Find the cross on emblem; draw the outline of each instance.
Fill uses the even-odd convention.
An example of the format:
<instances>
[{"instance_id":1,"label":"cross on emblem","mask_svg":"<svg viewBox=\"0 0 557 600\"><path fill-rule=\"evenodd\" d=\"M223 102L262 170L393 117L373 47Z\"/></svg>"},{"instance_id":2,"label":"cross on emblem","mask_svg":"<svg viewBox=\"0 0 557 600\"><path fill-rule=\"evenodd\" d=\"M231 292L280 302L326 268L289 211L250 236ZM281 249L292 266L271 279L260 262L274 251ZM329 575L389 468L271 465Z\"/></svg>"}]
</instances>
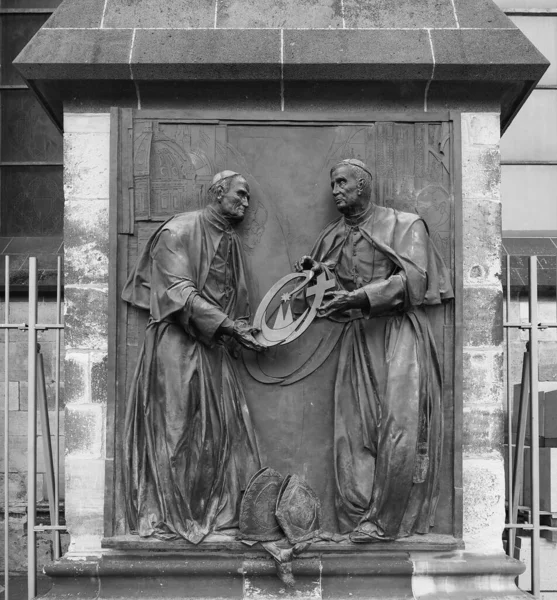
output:
<instances>
[{"instance_id":1,"label":"cross on emblem","mask_svg":"<svg viewBox=\"0 0 557 600\"><path fill-rule=\"evenodd\" d=\"M290 343L302 335L309 327L317 315L317 311L321 306L326 292L336 286L335 280L327 278L327 275L323 272L318 275L314 285L307 287L316 275L313 271L305 271L301 273L292 273L279 280L266 294L258 308L254 320L254 327L261 329L257 336L258 341L267 346L284 345ZM270 304L285 285L299 278L305 279L291 292L282 294L280 307L276 318L273 327L268 326L266 313ZM291 300L295 295L306 287L306 297L314 297L312 305L303 312L295 321L292 314Z\"/></svg>"}]
</instances>

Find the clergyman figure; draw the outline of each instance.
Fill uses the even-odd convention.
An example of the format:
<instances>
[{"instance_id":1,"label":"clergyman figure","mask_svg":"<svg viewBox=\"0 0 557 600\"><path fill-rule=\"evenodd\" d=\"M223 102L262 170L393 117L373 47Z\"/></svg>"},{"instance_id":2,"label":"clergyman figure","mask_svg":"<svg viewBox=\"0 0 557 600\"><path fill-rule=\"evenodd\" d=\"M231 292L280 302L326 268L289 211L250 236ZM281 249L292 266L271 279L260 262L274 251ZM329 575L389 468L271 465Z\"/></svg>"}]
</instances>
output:
<instances>
[{"instance_id":1,"label":"clergyman figure","mask_svg":"<svg viewBox=\"0 0 557 600\"><path fill-rule=\"evenodd\" d=\"M364 162L346 158L331 169L332 195L341 216L323 230L310 253L295 264L297 270L312 269L318 273L324 271L336 279L337 289L327 293L318 315L345 323L341 339L334 393L335 411L334 423L335 501L340 533L350 533L350 539L357 543L389 541L415 533L427 533L432 525L439 492L439 479L443 431L442 380L437 351L425 306L438 304L453 297L448 271L429 237L426 225L419 216L376 205L371 199L372 174Z\"/></svg>"},{"instance_id":2,"label":"clergyman figure","mask_svg":"<svg viewBox=\"0 0 557 600\"><path fill-rule=\"evenodd\" d=\"M149 321L127 402L124 432L124 481L128 524L133 533L165 539L185 538L196 545L211 532L237 528L241 496L250 478L261 467L256 439L245 398L239 381L234 357L240 346L257 352L263 348L254 338L249 322L250 316L243 254L235 226L241 222L249 203L249 187L244 177L232 171L223 171L215 176L208 192L208 204L204 209L176 215L160 226L147 242L123 290L122 298L133 306L149 311Z\"/></svg>"}]
</instances>

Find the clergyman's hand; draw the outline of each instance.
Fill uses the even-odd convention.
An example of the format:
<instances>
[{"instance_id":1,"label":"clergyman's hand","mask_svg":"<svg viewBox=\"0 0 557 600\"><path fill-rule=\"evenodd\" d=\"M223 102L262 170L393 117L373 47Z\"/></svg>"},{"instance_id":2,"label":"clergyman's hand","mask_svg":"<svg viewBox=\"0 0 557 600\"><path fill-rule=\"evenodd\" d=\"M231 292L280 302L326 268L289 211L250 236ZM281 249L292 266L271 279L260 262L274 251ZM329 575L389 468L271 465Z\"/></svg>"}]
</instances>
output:
<instances>
[{"instance_id":1,"label":"clergyman's hand","mask_svg":"<svg viewBox=\"0 0 557 600\"><path fill-rule=\"evenodd\" d=\"M310 270L314 271L316 275L322 272L323 268L322 264L316 261L308 255L306 255L294 263L294 269L296 272L300 272L304 270Z\"/></svg>"},{"instance_id":2,"label":"clergyman's hand","mask_svg":"<svg viewBox=\"0 0 557 600\"><path fill-rule=\"evenodd\" d=\"M350 292L343 290L338 291L332 291L326 292L324 301L317 313L319 317L327 317L336 312L352 308L354 301L354 295Z\"/></svg>"},{"instance_id":3,"label":"clergyman's hand","mask_svg":"<svg viewBox=\"0 0 557 600\"><path fill-rule=\"evenodd\" d=\"M257 329L249 326L243 321L237 321L234 323L233 336L234 338L239 344L248 349L257 352L263 352L267 347L257 342L254 336L258 331Z\"/></svg>"}]
</instances>

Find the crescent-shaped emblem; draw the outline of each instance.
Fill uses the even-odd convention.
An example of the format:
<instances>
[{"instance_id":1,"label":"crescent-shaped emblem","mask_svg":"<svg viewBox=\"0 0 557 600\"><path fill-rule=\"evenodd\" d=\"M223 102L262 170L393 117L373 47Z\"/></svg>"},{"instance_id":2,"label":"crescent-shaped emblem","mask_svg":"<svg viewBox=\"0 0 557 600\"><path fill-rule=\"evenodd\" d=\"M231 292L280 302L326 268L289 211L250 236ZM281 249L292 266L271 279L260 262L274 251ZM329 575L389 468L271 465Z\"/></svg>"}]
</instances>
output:
<instances>
[{"instance_id":1,"label":"crescent-shaped emblem","mask_svg":"<svg viewBox=\"0 0 557 600\"><path fill-rule=\"evenodd\" d=\"M317 315L318 310L322 303L326 291L336 286L335 280L327 279L325 272L318 275L314 285L308 288L308 285L315 277L315 273L311 271L304 271L300 273L291 273L284 277L274 284L261 301L254 318L253 326L261 331L255 335L258 342L268 347L287 344L295 340L305 332ZM280 291L288 284L299 279L303 280L295 289L282 295L275 321L272 327L267 323L267 312L270 305ZM292 314L291 301L298 293L305 289L307 297L314 297L311 307L307 308L298 318L294 319Z\"/></svg>"}]
</instances>

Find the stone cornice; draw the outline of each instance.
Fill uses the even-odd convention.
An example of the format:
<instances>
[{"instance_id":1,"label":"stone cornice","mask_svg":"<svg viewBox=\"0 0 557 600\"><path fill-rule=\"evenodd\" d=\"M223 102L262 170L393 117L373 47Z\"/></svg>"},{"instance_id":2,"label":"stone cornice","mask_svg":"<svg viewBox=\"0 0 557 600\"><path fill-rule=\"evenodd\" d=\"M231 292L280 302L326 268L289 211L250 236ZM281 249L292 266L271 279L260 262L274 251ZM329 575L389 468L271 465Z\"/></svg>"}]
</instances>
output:
<instances>
[{"instance_id":1,"label":"stone cornice","mask_svg":"<svg viewBox=\"0 0 557 600\"><path fill-rule=\"evenodd\" d=\"M392 10L387 12L384 0L369 2L344 2L345 9L339 17L331 7L340 3L330 0L314 0L313 17L301 14L298 7L298 27L293 27L290 18L278 19L270 6L267 12L245 6L244 28L238 29L237 11L243 0L229 1L227 12L217 0L197 0L185 10L183 2L165 0L164 8L153 9L154 4L139 0L131 5L123 0L66 0L13 62L59 123L65 92L55 93L73 81L92 81L113 85L140 86L145 82L228 81L277 81L283 85L295 81L424 82L428 88L437 83L499 84L503 126L507 125L548 66L548 61L490 0L439 0L436 11L427 9L433 3L422 0L388 3Z\"/></svg>"}]
</instances>

